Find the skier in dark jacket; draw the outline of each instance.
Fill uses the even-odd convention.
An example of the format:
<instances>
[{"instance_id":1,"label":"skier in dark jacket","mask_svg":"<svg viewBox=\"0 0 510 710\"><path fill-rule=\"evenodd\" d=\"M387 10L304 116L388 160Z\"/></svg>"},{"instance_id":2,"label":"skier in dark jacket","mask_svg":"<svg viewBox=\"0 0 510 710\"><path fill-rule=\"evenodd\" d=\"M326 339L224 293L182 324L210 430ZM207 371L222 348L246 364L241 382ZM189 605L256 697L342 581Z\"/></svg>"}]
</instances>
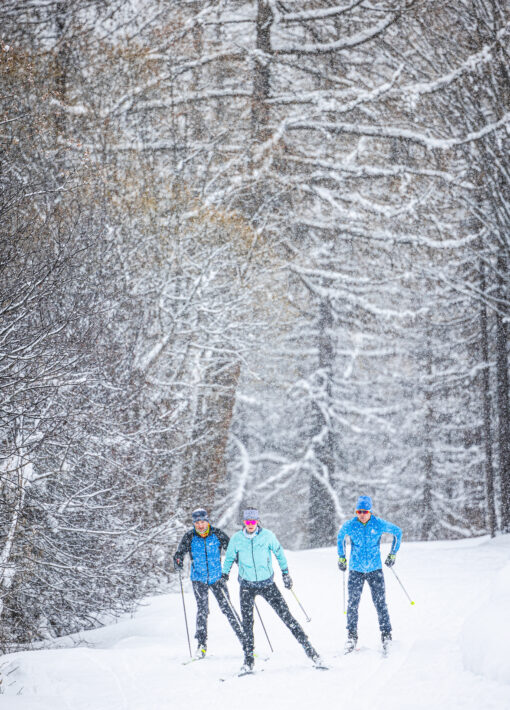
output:
<instances>
[{"instance_id":1,"label":"skier in dark jacket","mask_svg":"<svg viewBox=\"0 0 510 710\"><path fill-rule=\"evenodd\" d=\"M252 672L254 664L253 610L256 596L260 595L270 604L298 641L302 645L307 656L318 666L322 665L319 655L312 646L302 627L292 615L280 591L275 583L272 565L272 553L276 558L281 568L284 586L291 590L292 584L284 551L274 533L260 526L259 515L256 509L251 508L243 511L244 529L233 535L228 546L223 566L223 578L227 580L234 561L239 564L240 602L246 646L244 664L240 672Z\"/></svg>"},{"instance_id":2,"label":"skier in dark jacket","mask_svg":"<svg viewBox=\"0 0 510 710\"><path fill-rule=\"evenodd\" d=\"M347 569L346 548L346 538L351 537L351 552L349 564L347 623L348 638L345 649L347 653L355 648L357 641L358 608L365 580L370 586L373 601L377 611L383 649L387 649L392 630L385 595L385 586L380 553L380 541L383 533L393 534L393 545L384 563L389 567L394 566L396 554L400 547L402 532L399 527L372 514L372 499L368 496L359 496L356 508L356 516L342 525L338 534L338 566L343 573Z\"/></svg>"},{"instance_id":3,"label":"skier in dark jacket","mask_svg":"<svg viewBox=\"0 0 510 710\"><path fill-rule=\"evenodd\" d=\"M192 514L193 529L186 532L180 542L174 557L174 568L182 571L185 554L189 554L191 561L191 572L190 576L197 605L196 635L198 646L195 654L195 658L202 658L206 655L207 645L207 619L209 612L209 589L214 594L221 610L225 615L244 649L244 634L236 614L231 604L227 587L222 577L221 556L221 550L227 548L230 538L221 530L210 525L206 509L196 509Z\"/></svg>"}]
</instances>

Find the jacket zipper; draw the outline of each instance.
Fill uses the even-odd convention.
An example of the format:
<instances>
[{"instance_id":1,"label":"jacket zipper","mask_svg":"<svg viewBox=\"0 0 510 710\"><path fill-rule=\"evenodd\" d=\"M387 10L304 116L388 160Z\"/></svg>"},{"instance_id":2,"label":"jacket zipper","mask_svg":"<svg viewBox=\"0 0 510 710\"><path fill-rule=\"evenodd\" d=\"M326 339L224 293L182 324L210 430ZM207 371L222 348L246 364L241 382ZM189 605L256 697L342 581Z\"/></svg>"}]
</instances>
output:
<instances>
[{"instance_id":1,"label":"jacket zipper","mask_svg":"<svg viewBox=\"0 0 510 710\"><path fill-rule=\"evenodd\" d=\"M206 538L204 538L204 547L206 564L207 574L207 583L209 583L209 573L208 558L207 551Z\"/></svg>"},{"instance_id":2,"label":"jacket zipper","mask_svg":"<svg viewBox=\"0 0 510 710\"><path fill-rule=\"evenodd\" d=\"M367 539L367 530L368 522L363 526L364 544L363 542L364 554L364 561L365 571L368 566L368 560Z\"/></svg>"},{"instance_id":3,"label":"jacket zipper","mask_svg":"<svg viewBox=\"0 0 510 710\"><path fill-rule=\"evenodd\" d=\"M255 581L259 581L258 580L256 569L256 565L254 556L253 539L251 539L251 546L252 556L254 567L255 577Z\"/></svg>"}]
</instances>

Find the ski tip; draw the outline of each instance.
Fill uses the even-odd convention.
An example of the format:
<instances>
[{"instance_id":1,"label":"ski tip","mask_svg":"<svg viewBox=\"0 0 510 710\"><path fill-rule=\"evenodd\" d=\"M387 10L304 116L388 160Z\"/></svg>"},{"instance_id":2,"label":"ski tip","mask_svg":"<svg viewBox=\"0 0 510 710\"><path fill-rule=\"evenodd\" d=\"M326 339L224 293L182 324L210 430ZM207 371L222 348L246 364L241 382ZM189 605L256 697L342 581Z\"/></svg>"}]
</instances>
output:
<instances>
[{"instance_id":1,"label":"ski tip","mask_svg":"<svg viewBox=\"0 0 510 710\"><path fill-rule=\"evenodd\" d=\"M412 604L410 605L415 605L415 602L413 601L409 602Z\"/></svg>"}]
</instances>

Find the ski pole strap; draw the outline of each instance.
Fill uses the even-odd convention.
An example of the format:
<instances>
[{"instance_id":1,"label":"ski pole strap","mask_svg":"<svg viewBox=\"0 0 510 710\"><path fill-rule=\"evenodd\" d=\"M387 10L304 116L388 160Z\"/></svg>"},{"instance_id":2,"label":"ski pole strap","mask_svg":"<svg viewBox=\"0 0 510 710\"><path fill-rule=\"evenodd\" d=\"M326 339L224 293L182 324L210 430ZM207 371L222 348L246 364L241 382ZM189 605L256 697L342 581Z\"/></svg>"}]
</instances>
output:
<instances>
[{"instance_id":1,"label":"ski pole strap","mask_svg":"<svg viewBox=\"0 0 510 710\"><path fill-rule=\"evenodd\" d=\"M397 574L393 568L394 567L390 567L391 571L392 571L401 587L409 601L411 605L414 605L415 603L411 598L407 592L405 588Z\"/></svg>"}]
</instances>

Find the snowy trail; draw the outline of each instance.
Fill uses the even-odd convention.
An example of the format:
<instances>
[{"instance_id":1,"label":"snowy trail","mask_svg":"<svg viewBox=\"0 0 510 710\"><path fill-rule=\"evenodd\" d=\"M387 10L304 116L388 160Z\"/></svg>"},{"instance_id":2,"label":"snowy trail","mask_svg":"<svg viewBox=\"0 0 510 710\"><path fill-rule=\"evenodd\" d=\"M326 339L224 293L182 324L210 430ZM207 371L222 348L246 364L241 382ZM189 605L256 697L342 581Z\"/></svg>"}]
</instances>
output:
<instances>
[{"instance_id":1,"label":"snowy trail","mask_svg":"<svg viewBox=\"0 0 510 710\"><path fill-rule=\"evenodd\" d=\"M111 626L81 635L81 646L75 646L72 639L61 640L68 647L12 654L1 659L4 669L13 671L4 679L0 710L184 710L191 703L206 704L208 710L234 710L242 700L278 710L297 710L359 703L377 710L505 710L510 707L510 660L507 646L510 638L510 535L491 541L486 538L461 542L403 543L396 569L416 604L412 607L390 571L384 570L395 641L389 658L381 658L376 616L368 589L364 590L360 610L360 651L343 657L345 618L342 611L342 578L337 569L334 548L287 553L296 593L312 619L308 624L291 593L283 592L292 610L331 669L317 672L289 633L262 599L257 602L276 652L271 655L259 621L255 621L255 636L261 661L256 664L263 672L237 679L234 674L242 662L241 648L213 599L209 621L209 658L183 666L188 656L180 593L153 598L131 618L125 618ZM186 597L189 618L194 619L194 600L189 588ZM229 589L238 609L237 581L231 580Z\"/></svg>"}]
</instances>

